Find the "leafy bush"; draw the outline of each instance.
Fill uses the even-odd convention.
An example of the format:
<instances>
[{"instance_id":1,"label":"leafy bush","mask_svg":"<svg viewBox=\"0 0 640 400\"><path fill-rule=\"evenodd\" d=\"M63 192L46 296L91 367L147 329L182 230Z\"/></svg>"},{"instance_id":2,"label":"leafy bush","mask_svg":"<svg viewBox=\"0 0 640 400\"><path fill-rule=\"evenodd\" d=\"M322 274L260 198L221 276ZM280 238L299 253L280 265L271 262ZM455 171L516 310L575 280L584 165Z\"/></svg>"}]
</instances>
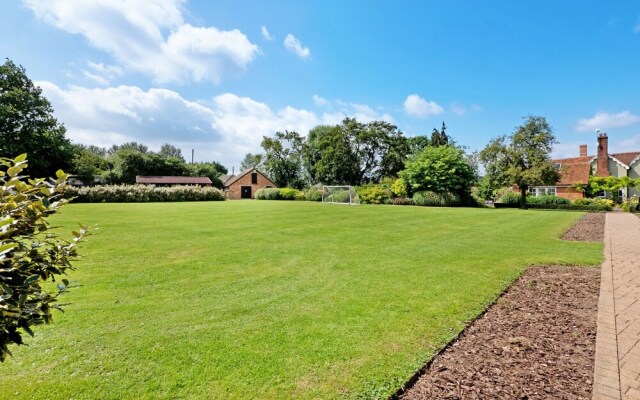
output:
<instances>
[{"instance_id":1,"label":"leafy bush","mask_svg":"<svg viewBox=\"0 0 640 400\"><path fill-rule=\"evenodd\" d=\"M286 188L282 188L278 189L279 193L279 199L282 200L295 200L297 195L299 192L298 190L293 188L285 187Z\"/></svg>"},{"instance_id":2,"label":"leafy bush","mask_svg":"<svg viewBox=\"0 0 640 400\"><path fill-rule=\"evenodd\" d=\"M460 205L460 198L452 193L437 193L429 191L422 191L414 193L412 200L414 205L423 206L447 206L447 207Z\"/></svg>"},{"instance_id":3,"label":"leafy bush","mask_svg":"<svg viewBox=\"0 0 640 400\"><path fill-rule=\"evenodd\" d=\"M51 293L43 289L42 285L47 281L55 282L55 277L75 268L70 263L77 258L76 245L89 233L88 228L84 227L72 233L74 237L70 242L60 238L53 232L46 219L69 201L61 196L68 175L59 170L56 174L57 178L48 180L40 179L27 180L19 175L28 164L25 153L15 159L0 158L0 182L2 186L0 193L0 361L4 361L9 351L8 344L23 345L23 332L33 335L32 326L51 323L51 309L60 309L60 305L55 304L59 295L68 287L68 281L64 279L58 284L56 293Z\"/></svg>"},{"instance_id":4,"label":"leafy bush","mask_svg":"<svg viewBox=\"0 0 640 400\"><path fill-rule=\"evenodd\" d=\"M101 185L103 186L83 187L67 187L65 190L65 197L70 198L75 198L74 202L84 202L88 203L105 202L109 203L126 202L163 202L186 201L220 201L224 200L224 193L219 189L211 187L187 186L156 187L153 185Z\"/></svg>"},{"instance_id":5,"label":"leafy bush","mask_svg":"<svg viewBox=\"0 0 640 400\"><path fill-rule=\"evenodd\" d=\"M530 209L539 209L556 210L554 209L563 210L589 211L600 212L604 212L613 210L611 206L597 204L585 205L578 205L569 203L571 204L529 204L526 206Z\"/></svg>"},{"instance_id":6,"label":"leafy bush","mask_svg":"<svg viewBox=\"0 0 640 400\"><path fill-rule=\"evenodd\" d=\"M403 178L398 178L392 183L391 188L392 193L397 197L406 197L408 193L407 185Z\"/></svg>"},{"instance_id":7,"label":"leafy bush","mask_svg":"<svg viewBox=\"0 0 640 400\"><path fill-rule=\"evenodd\" d=\"M571 202L570 200L560 197L552 195L544 195L542 196L527 196L526 200L527 204L570 204Z\"/></svg>"},{"instance_id":8,"label":"leafy bush","mask_svg":"<svg viewBox=\"0 0 640 400\"><path fill-rule=\"evenodd\" d=\"M324 201L330 202L343 203L349 203L351 196L355 195L347 190L338 190L332 192L329 195L325 194ZM351 199L355 202L358 199ZM355 196L358 197L356 192Z\"/></svg>"},{"instance_id":9,"label":"leafy bush","mask_svg":"<svg viewBox=\"0 0 640 400\"><path fill-rule=\"evenodd\" d=\"M302 191L298 191L295 196L295 200L300 201L304 201L306 200L306 196L304 192Z\"/></svg>"},{"instance_id":10,"label":"leafy bush","mask_svg":"<svg viewBox=\"0 0 640 400\"><path fill-rule=\"evenodd\" d=\"M614 204L613 200L611 199L589 198L582 198L578 199L576 199L573 203L577 205L591 205L593 204L598 205L602 205L607 206L612 208Z\"/></svg>"},{"instance_id":11,"label":"leafy bush","mask_svg":"<svg viewBox=\"0 0 640 400\"><path fill-rule=\"evenodd\" d=\"M357 192L360 199L361 203L366 204L391 204L393 196L391 190L383 185L379 184L372 184L368 185L364 185L357 188Z\"/></svg>"},{"instance_id":12,"label":"leafy bush","mask_svg":"<svg viewBox=\"0 0 640 400\"><path fill-rule=\"evenodd\" d=\"M519 205L521 196L519 194L512 191L508 191L508 192L503 193L496 203L499 203L513 205Z\"/></svg>"},{"instance_id":13,"label":"leafy bush","mask_svg":"<svg viewBox=\"0 0 640 400\"><path fill-rule=\"evenodd\" d=\"M322 201L323 191L322 189L314 186L308 189L305 194L305 197L307 201Z\"/></svg>"},{"instance_id":14,"label":"leafy bush","mask_svg":"<svg viewBox=\"0 0 640 400\"><path fill-rule=\"evenodd\" d=\"M636 197L630 199L626 199L622 204L622 210L626 212L635 212L640 211L639 208L639 199Z\"/></svg>"},{"instance_id":15,"label":"leafy bush","mask_svg":"<svg viewBox=\"0 0 640 400\"><path fill-rule=\"evenodd\" d=\"M279 200L280 198L280 189L276 188L266 188L264 189L258 189L255 194L255 199L260 200Z\"/></svg>"},{"instance_id":16,"label":"leafy bush","mask_svg":"<svg viewBox=\"0 0 640 400\"><path fill-rule=\"evenodd\" d=\"M395 205L412 205L414 204L412 199L411 198L401 197L396 197L395 199L394 197L392 204Z\"/></svg>"}]
</instances>

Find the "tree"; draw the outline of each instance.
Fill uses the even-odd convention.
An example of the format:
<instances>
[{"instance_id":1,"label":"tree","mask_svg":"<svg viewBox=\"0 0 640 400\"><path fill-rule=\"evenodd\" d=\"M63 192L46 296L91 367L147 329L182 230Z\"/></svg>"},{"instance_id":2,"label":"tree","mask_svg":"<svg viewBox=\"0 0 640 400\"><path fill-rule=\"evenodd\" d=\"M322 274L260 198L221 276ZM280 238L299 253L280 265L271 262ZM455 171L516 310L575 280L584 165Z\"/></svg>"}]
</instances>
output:
<instances>
[{"instance_id":1,"label":"tree","mask_svg":"<svg viewBox=\"0 0 640 400\"><path fill-rule=\"evenodd\" d=\"M62 239L50 228L46 218L57 212L68 201L61 197L68 176L59 169L55 179L46 180L42 178L27 181L21 173L28 165L25 153L12 160L7 158L0 158L0 341L0 361L4 361L7 355L11 354L8 345L20 345L24 343L22 335L26 333L33 336L32 326L51 323L51 309L62 309L55 303L59 295L65 291L69 283L65 278L57 286L57 292L53 293L46 290L48 280L55 283L56 277L74 269L71 262L78 257L76 246L89 233L89 229L85 227L73 232L73 239L69 241Z\"/></svg>"},{"instance_id":2,"label":"tree","mask_svg":"<svg viewBox=\"0 0 640 400\"><path fill-rule=\"evenodd\" d=\"M458 195L462 198L468 197L471 189L476 180L476 174L474 168L469 162L462 149L452 146L445 145L436 147L427 147L419 154L406 162L406 168L400 172L400 176L406 183L411 193L422 191L430 191L438 193L450 192Z\"/></svg>"},{"instance_id":3,"label":"tree","mask_svg":"<svg viewBox=\"0 0 640 400\"><path fill-rule=\"evenodd\" d=\"M257 154L247 153L241 163L240 167L241 171L243 171L254 168L259 169L262 167L263 158L263 154Z\"/></svg>"},{"instance_id":4,"label":"tree","mask_svg":"<svg viewBox=\"0 0 640 400\"><path fill-rule=\"evenodd\" d=\"M273 138L264 136L261 145L265 153L264 166L267 173L276 185L280 187L291 187L301 189L304 185L304 180L302 176L302 151L303 139L296 131L287 131L283 132L276 132Z\"/></svg>"},{"instance_id":5,"label":"tree","mask_svg":"<svg viewBox=\"0 0 640 400\"><path fill-rule=\"evenodd\" d=\"M5 63L0 66L0 136L0 154L9 156L27 153L30 159L29 168L25 171L31 176L47 176L59 169L69 170L73 156L73 149L70 142L65 136L66 128L54 118L52 106L42 94L42 90L35 86L27 76L24 68L7 59Z\"/></svg>"},{"instance_id":6,"label":"tree","mask_svg":"<svg viewBox=\"0 0 640 400\"><path fill-rule=\"evenodd\" d=\"M306 142L303 147L303 161L311 183L321 183L330 185L353 184L358 178L358 164L353 153L349 139L343 130L338 126L332 126L322 125L314 128L310 131Z\"/></svg>"},{"instance_id":7,"label":"tree","mask_svg":"<svg viewBox=\"0 0 640 400\"><path fill-rule=\"evenodd\" d=\"M224 185L219 176L226 174L229 170L217 162L202 162L200 163L187 164L187 168L189 172L190 176L204 177L208 177L212 180L212 185L220 189L224 189Z\"/></svg>"},{"instance_id":8,"label":"tree","mask_svg":"<svg viewBox=\"0 0 640 400\"><path fill-rule=\"evenodd\" d=\"M168 143L166 143L162 145L160 149L159 154L160 155L167 158L173 157L178 159L185 163L185 159L182 154L181 150L175 146Z\"/></svg>"},{"instance_id":9,"label":"tree","mask_svg":"<svg viewBox=\"0 0 640 400\"><path fill-rule=\"evenodd\" d=\"M446 133L446 127L445 122L443 121L441 130L434 128L431 135L430 142L430 146L436 147L440 146L444 146L455 143L450 142L450 138Z\"/></svg>"},{"instance_id":10,"label":"tree","mask_svg":"<svg viewBox=\"0 0 640 400\"><path fill-rule=\"evenodd\" d=\"M554 185L560 177L559 171L554 167L549 155L556 140L551 127L544 117L536 116L525 117L525 123L517 128L512 135L494 138L480 154L480 159L485 166L486 173L492 184L511 185L518 185L521 196L521 208L526 208L526 198L529 186L546 185Z\"/></svg>"},{"instance_id":11,"label":"tree","mask_svg":"<svg viewBox=\"0 0 640 400\"><path fill-rule=\"evenodd\" d=\"M76 175L80 180L86 184L90 184L94 183L96 177L101 175L107 168L107 162L104 156L104 150L94 146L75 145L75 150L72 162L72 166L70 172ZM100 155L100 150L103 150L102 155Z\"/></svg>"}]
</instances>

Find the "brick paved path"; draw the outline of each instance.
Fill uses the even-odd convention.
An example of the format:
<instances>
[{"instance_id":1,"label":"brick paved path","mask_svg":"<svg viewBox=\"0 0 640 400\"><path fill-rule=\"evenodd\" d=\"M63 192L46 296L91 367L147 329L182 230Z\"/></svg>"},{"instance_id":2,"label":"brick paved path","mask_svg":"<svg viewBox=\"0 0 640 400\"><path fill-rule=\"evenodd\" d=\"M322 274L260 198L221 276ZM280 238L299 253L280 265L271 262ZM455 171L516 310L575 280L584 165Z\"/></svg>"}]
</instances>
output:
<instances>
[{"instance_id":1,"label":"brick paved path","mask_svg":"<svg viewBox=\"0 0 640 400\"><path fill-rule=\"evenodd\" d=\"M598 316L593 394L593 399L640 400L640 218L628 213L608 213L606 217L605 234L605 260L602 266Z\"/></svg>"}]
</instances>

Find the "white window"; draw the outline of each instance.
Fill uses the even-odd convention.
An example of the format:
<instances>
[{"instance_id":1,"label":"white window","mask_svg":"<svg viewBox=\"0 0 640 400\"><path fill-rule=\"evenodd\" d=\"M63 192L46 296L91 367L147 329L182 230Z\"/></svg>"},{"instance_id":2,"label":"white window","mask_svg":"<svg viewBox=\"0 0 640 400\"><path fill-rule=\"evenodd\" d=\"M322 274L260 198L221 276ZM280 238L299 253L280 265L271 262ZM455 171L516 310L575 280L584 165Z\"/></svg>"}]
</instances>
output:
<instances>
[{"instance_id":1,"label":"white window","mask_svg":"<svg viewBox=\"0 0 640 400\"><path fill-rule=\"evenodd\" d=\"M529 190L529 195L537 197L539 196L550 195L556 195L556 187L530 187Z\"/></svg>"}]
</instances>

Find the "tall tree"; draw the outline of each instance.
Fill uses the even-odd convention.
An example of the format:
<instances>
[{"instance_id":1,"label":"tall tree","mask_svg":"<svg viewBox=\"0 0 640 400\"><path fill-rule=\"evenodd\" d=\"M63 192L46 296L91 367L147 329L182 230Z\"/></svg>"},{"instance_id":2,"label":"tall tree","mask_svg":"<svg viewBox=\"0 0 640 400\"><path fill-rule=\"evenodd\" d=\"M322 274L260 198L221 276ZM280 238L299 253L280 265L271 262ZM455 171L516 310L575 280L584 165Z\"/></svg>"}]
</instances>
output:
<instances>
[{"instance_id":1,"label":"tall tree","mask_svg":"<svg viewBox=\"0 0 640 400\"><path fill-rule=\"evenodd\" d=\"M449 137L446 133L447 128L443 120L441 130L434 128L431 135L430 141L430 145L434 147L444 146L451 144L455 144L451 142Z\"/></svg>"},{"instance_id":2,"label":"tall tree","mask_svg":"<svg viewBox=\"0 0 640 400\"><path fill-rule=\"evenodd\" d=\"M52 106L42 94L42 90L35 86L27 76L24 68L15 64L8 59L0 67L0 156L14 157L27 152L30 163L25 172L32 177L51 176L57 169L69 170L73 156L73 149L70 142L65 136L66 128L54 118Z\"/></svg>"},{"instance_id":3,"label":"tall tree","mask_svg":"<svg viewBox=\"0 0 640 400\"><path fill-rule=\"evenodd\" d=\"M242 172L249 169L254 168L260 169L262 166L263 158L263 154L258 154L246 153L241 163L240 168Z\"/></svg>"},{"instance_id":4,"label":"tall tree","mask_svg":"<svg viewBox=\"0 0 640 400\"><path fill-rule=\"evenodd\" d=\"M306 170L312 183L321 183L330 185L353 184L359 179L359 174L358 165L353 152L349 138L339 126L317 126L310 131L303 149L303 159Z\"/></svg>"},{"instance_id":5,"label":"tall tree","mask_svg":"<svg viewBox=\"0 0 640 400\"><path fill-rule=\"evenodd\" d=\"M492 139L488 145L480 153L480 159L492 184L499 183L506 185L517 185L520 191L521 197L520 203L522 208L526 208L526 195L530 186L545 185L554 185L560 177L559 172L554 166L550 158L550 153L556 140L552 128L543 116L529 116L525 118L525 123L520 126L509 136L503 136Z\"/></svg>"},{"instance_id":6,"label":"tall tree","mask_svg":"<svg viewBox=\"0 0 640 400\"><path fill-rule=\"evenodd\" d=\"M273 138L264 136L261 145L264 150L265 157L264 162L265 171L278 187L292 187L300 189L304 186L302 159L302 152L303 138L295 131L286 131L284 132L276 132Z\"/></svg>"},{"instance_id":7,"label":"tall tree","mask_svg":"<svg viewBox=\"0 0 640 400\"><path fill-rule=\"evenodd\" d=\"M175 146L168 143L166 143L162 145L160 149L159 154L167 158L172 157L179 159L184 163L185 162L185 158L183 157L181 149Z\"/></svg>"},{"instance_id":8,"label":"tall tree","mask_svg":"<svg viewBox=\"0 0 640 400\"><path fill-rule=\"evenodd\" d=\"M406 162L406 169L400 172L400 176L407 184L410 192L425 191L432 191L438 193L450 192L458 195L462 198L468 197L471 189L476 180L476 173L473 167L469 162L462 149L448 145L434 147L432 146L427 147L419 154Z\"/></svg>"}]
</instances>

